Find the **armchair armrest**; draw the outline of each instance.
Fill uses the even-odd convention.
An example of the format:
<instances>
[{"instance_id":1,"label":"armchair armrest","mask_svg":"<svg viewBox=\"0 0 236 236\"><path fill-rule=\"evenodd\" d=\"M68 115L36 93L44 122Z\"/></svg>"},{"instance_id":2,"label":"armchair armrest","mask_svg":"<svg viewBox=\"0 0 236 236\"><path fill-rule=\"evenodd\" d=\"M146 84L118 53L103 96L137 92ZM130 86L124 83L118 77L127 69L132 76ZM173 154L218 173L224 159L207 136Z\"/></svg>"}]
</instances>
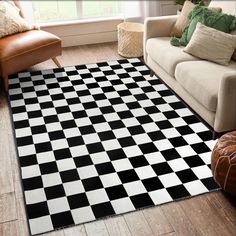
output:
<instances>
[{"instance_id":1,"label":"armchair armrest","mask_svg":"<svg viewBox=\"0 0 236 236\"><path fill-rule=\"evenodd\" d=\"M172 29L178 17L178 15L173 15L171 16L167 16L153 17L149 17L145 19L144 26L144 34L143 47L144 59L146 63L147 52L146 54L146 42L149 38L160 37L165 37L169 36Z\"/></svg>"},{"instance_id":2,"label":"armchair armrest","mask_svg":"<svg viewBox=\"0 0 236 236\"><path fill-rule=\"evenodd\" d=\"M220 132L234 130L236 129L236 72L232 71L227 73L222 80L220 85L218 97L218 102L215 120L214 129L215 131Z\"/></svg>"}]
</instances>

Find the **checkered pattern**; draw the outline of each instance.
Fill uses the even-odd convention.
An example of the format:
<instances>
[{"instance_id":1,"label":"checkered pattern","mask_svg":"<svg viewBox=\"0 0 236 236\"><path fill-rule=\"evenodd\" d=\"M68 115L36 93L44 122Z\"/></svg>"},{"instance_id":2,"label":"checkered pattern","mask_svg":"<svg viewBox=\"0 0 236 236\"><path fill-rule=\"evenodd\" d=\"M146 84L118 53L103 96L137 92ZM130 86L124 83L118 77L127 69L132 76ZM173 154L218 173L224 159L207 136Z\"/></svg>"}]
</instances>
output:
<instances>
[{"instance_id":1,"label":"checkered pattern","mask_svg":"<svg viewBox=\"0 0 236 236\"><path fill-rule=\"evenodd\" d=\"M9 93L23 183L25 198L31 233L36 234L62 227L86 222L110 215L123 213L141 208L160 204L188 197L210 191L218 188L212 178L210 167L210 154L215 142L211 140L211 133L177 97L156 77L150 77L148 68L137 59L130 59L49 70L34 72L25 72L11 77L9 81L10 87Z\"/></svg>"}]
</instances>

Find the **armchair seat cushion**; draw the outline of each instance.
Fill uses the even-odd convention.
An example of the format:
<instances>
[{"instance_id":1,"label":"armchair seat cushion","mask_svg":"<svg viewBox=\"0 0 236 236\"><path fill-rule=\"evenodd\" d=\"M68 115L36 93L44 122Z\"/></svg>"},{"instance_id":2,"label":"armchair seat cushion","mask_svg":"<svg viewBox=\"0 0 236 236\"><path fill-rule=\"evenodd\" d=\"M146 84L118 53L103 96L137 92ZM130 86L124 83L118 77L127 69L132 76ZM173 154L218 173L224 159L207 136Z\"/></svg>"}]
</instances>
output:
<instances>
[{"instance_id":1,"label":"armchair seat cushion","mask_svg":"<svg viewBox=\"0 0 236 236\"><path fill-rule=\"evenodd\" d=\"M225 74L229 72L235 72L236 65L236 61L231 61L229 65L225 66L214 63L207 61L196 61L194 62L183 62L177 65L175 74L175 78L184 89L200 103L210 111L215 112L217 108L218 98L218 94L221 82Z\"/></svg>"},{"instance_id":2,"label":"armchair seat cushion","mask_svg":"<svg viewBox=\"0 0 236 236\"><path fill-rule=\"evenodd\" d=\"M195 61L200 60L199 58L195 57L184 52L182 47L175 47L170 44L170 37L160 37L156 38L151 38L147 40L146 49L147 52L151 58L155 61L168 73L173 77L175 73L175 69L178 63L186 61Z\"/></svg>"},{"instance_id":3,"label":"armchair seat cushion","mask_svg":"<svg viewBox=\"0 0 236 236\"><path fill-rule=\"evenodd\" d=\"M0 40L0 70L1 74L11 74L25 69L33 65L48 59L52 57L55 57L61 54L61 40L56 36L50 33L40 30L32 30L20 33L12 35L5 37Z\"/></svg>"}]
</instances>

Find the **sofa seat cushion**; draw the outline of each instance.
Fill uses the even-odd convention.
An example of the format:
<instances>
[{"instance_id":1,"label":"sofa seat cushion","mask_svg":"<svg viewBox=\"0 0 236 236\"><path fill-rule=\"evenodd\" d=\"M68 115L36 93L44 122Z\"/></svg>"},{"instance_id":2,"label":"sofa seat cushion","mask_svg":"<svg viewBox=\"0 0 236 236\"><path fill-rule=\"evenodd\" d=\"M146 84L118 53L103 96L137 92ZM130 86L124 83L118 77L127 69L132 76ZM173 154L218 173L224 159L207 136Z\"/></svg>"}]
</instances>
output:
<instances>
[{"instance_id":1,"label":"sofa seat cushion","mask_svg":"<svg viewBox=\"0 0 236 236\"><path fill-rule=\"evenodd\" d=\"M227 66L220 65L212 62L206 61L184 62L178 64L176 68L175 75L176 79L182 87L186 90L200 103L210 111L215 112L217 107L218 93L221 81L225 73L235 71L236 66L236 62L231 60L229 65Z\"/></svg>"},{"instance_id":2,"label":"sofa seat cushion","mask_svg":"<svg viewBox=\"0 0 236 236\"><path fill-rule=\"evenodd\" d=\"M166 72L172 76L174 76L175 72L175 69L178 63L186 61L193 61L200 60L200 59L188 54L184 52L182 47L176 47L171 45L170 42L170 37L160 37L156 38L147 39L146 50L150 57L162 67Z\"/></svg>"}]
</instances>

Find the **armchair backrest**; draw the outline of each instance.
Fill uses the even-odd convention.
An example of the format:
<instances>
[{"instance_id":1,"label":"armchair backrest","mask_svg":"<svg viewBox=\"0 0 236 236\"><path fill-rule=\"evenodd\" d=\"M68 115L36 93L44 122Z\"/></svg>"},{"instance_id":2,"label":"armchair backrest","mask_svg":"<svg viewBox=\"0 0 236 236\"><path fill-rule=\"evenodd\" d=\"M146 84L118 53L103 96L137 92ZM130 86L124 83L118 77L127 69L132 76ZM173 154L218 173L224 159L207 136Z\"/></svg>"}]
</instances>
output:
<instances>
[{"instance_id":1,"label":"armchair backrest","mask_svg":"<svg viewBox=\"0 0 236 236\"><path fill-rule=\"evenodd\" d=\"M222 12L225 13L233 15L236 15L236 1L232 0L225 0L227 1L221 0L212 0L209 5L209 7L220 7L222 8Z\"/></svg>"}]
</instances>

